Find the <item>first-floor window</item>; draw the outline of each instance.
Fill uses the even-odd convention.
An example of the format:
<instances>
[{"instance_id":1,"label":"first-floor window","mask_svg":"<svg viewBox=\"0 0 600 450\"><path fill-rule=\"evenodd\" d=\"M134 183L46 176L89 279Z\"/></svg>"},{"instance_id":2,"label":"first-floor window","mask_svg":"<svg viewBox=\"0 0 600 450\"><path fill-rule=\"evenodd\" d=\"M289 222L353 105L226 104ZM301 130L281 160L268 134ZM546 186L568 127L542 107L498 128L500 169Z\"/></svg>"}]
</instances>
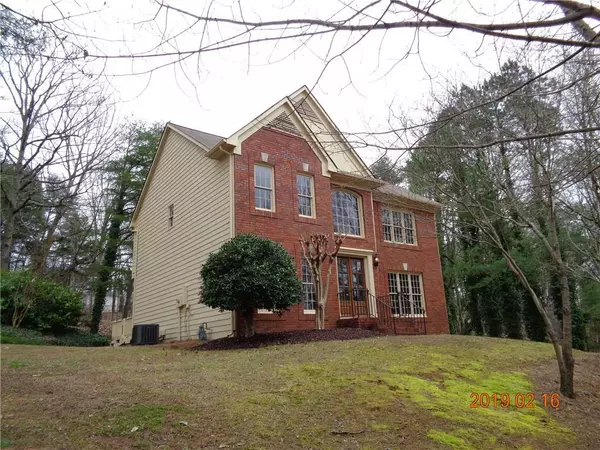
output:
<instances>
[{"instance_id":1,"label":"first-floor window","mask_svg":"<svg viewBox=\"0 0 600 450\"><path fill-rule=\"evenodd\" d=\"M302 260L302 268L301 266L302 276L301 280L302 282L302 289L304 301L304 311L315 311L317 302L312 270L309 264L304 257Z\"/></svg>"},{"instance_id":2,"label":"first-floor window","mask_svg":"<svg viewBox=\"0 0 600 450\"><path fill-rule=\"evenodd\" d=\"M394 315L402 316L409 315L425 315L425 307L422 289L422 278L420 274L394 273L388 273L388 281L389 291L391 298L392 311Z\"/></svg>"}]
</instances>

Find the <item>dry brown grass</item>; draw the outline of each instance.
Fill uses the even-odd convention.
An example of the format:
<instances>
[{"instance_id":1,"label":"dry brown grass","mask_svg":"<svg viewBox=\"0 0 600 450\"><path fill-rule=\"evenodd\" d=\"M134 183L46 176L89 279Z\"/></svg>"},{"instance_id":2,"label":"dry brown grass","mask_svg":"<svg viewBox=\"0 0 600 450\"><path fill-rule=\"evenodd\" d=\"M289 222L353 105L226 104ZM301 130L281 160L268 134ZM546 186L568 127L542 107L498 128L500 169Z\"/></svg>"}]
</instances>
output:
<instances>
[{"instance_id":1,"label":"dry brown grass","mask_svg":"<svg viewBox=\"0 0 600 450\"><path fill-rule=\"evenodd\" d=\"M534 390L538 395L556 387L554 372L550 345L496 339L449 336L423 336L419 337L389 337L351 341L324 342L224 352L195 352L166 348L72 348L2 345L2 444L32 448L160 448L319 449L452 448L463 449L488 448L590 448L600 437L591 423L598 416L600 354L578 354L577 382L583 393L574 401L563 400L560 411L546 410L538 404L533 409L469 409L471 391L509 391Z\"/></svg>"}]
</instances>

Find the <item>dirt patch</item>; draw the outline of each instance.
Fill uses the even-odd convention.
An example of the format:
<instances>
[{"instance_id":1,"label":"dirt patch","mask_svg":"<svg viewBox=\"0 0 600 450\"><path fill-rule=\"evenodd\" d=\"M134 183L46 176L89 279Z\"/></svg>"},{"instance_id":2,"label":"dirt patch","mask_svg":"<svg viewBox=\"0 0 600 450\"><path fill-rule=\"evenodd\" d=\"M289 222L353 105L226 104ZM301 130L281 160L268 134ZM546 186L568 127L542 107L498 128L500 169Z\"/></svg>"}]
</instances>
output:
<instances>
[{"instance_id":1,"label":"dirt patch","mask_svg":"<svg viewBox=\"0 0 600 450\"><path fill-rule=\"evenodd\" d=\"M551 407L545 409L560 422L570 427L576 434L577 443L575 448L598 449L600 440L600 355L596 353L578 353L575 358L575 383L576 399L570 399L560 395L560 406L555 409ZM536 400L540 401L542 394L550 394L558 392L559 382L559 374L556 361L550 360L536 366L530 373L536 387Z\"/></svg>"},{"instance_id":2,"label":"dirt patch","mask_svg":"<svg viewBox=\"0 0 600 450\"><path fill-rule=\"evenodd\" d=\"M298 344L310 342L340 340L347 340L369 338L380 336L377 332L370 330L355 328L336 328L338 329L294 331L260 334L258 334L250 338L224 338L210 341L195 348L199 350L221 350L240 349L257 348L267 346L289 344Z\"/></svg>"},{"instance_id":3,"label":"dirt patch","mask_svg":"<svg viewBox=\"0 0 600 450\"><path fill-rule=\"evenodd\" d=\"M183 350L194 350L198 347L199 343L198 339L193 339L189 340L178 341L166 342L162 343L152 346L155 348L163 348Z\"/></svg>"}]
</instances>

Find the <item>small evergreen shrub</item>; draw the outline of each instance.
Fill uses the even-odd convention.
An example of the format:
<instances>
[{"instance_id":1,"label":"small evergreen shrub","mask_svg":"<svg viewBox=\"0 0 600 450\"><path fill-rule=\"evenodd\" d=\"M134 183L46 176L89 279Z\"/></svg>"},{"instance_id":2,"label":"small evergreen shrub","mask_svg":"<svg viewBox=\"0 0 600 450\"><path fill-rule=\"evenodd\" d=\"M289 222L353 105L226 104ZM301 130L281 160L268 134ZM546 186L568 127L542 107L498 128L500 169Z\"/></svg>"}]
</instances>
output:
<instances>
[{"instance_id":1,"label":"small evergreen shrub","mask_svg":"<svg viewBox=\"0 0 600 450\"><path fill-rule=\"evenodd\" d=\"M2 316L2 323L32 329L57 333L63 332L77 325L83 310L82 294L66 286L42 277L36 277L29 271L16 271L12 272L3 272L0 277L0 308ZM17 314L23 316L22 322L16 324L12 322L16 308Z\"/></svg>"}]
</instances>

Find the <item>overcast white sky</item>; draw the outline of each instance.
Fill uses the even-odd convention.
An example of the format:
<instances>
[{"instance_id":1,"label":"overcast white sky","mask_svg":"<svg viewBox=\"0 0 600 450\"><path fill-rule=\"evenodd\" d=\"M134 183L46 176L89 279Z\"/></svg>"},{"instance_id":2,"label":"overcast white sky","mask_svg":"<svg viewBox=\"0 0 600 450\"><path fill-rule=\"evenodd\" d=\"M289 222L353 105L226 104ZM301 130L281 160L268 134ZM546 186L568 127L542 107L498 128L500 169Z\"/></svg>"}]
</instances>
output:
<instances>
[{"instance_id":1,"label":"overcast white sky","mask_svg":"<svg viewBox=\"0 0 600 450\"><path fill-rule=\"evenodd\" d=\"M173 122L212 133L228 136L281 98L303 85L313 87L323 68L323 58L328 49L330 38L313 40L303 47L296 41L253 45L249 51L247 46L206 54L183 65L170 66L147 75L131 76L163 62L155 59L148 61L112 60L107 63L106 72L114 75L110 79L121 102L119 114L149 121ZM430 101L432 92L440 93L448 81L475 82L497 68L499 63L515 53L515 46L500 47L500 43L465 32L420 32L417 41L413 30L388 32L383 42L383 32L369 35L348 53L344 61L337 59L327 69L314 90L315 95L343 131L360 131L385 125L391 103L419 118L421 106ZM138 23L152 17L158 6L149 0L125 1L117 0L78 2L63 0L59 4L63 13L77 13L87 8L101 11L78 20L88 33L114 42L100 42L101 49L90 48L90 53L127 54L150 48L157 43L159 32L155 23ZM487 20L499 22L517 19L522 12L533 15L540 7L538 2L509 0L475 1L445 0L437 10L465 20L478 21ZM327 17L344 7L340 0L272 0L251 2L242 0L241 5L245 19L295 17ZM226 16L239 15L240 8L237 0L210 2L212 15ZM7 3L18 10L40 12L50 0L31 0L26 3L16 0ZM201 36L191 30L178 38L179 49L197 46ZM197 13L206 13L207 2L179 1L169 3ZM346 45L348 36L338 36L334 42L333 53ZM171 14L168 29L178 30L184 22ZM52 8L45 8L45 18L53 18L55 13ZM216 40L217 28L212 26L210 39ZM360 153L369 163L375 156ZM223 36L231 31L221 26ZM412 55L405 56L412 44ZM354 4L365 4L369 2L359 1Z\"/></svg>"}]
</instances>

